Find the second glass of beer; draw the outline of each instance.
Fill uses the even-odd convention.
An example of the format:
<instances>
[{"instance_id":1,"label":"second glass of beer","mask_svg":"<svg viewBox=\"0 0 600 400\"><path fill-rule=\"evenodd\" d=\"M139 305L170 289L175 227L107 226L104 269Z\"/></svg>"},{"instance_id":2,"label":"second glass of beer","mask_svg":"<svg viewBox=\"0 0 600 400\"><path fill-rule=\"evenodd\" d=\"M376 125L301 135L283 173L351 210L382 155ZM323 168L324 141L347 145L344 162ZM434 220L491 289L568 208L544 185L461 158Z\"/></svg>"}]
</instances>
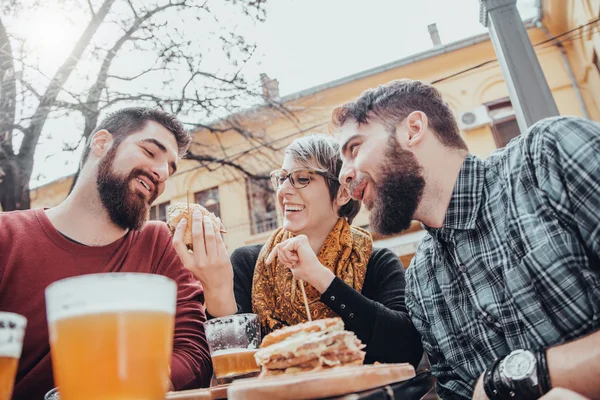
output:
<instances>
[{"instance_id":1,"label":"second glass of beer","mask_svg":"<svg viewBox=\"0 0 600 400\"><path fill-rule=\"evenodd\" d=\"M230 383L235 379L256 376L261 371L254 356L261 343L260 325L256 314L237 314L213 319L205 323L206 338L209 345L214 371L218 384Z\"/></svg>"},{"instance_id":2,"label":"second glass of beer","mask_svg":"<svg viewBox=\"0 0 600 400\"><path fill-rule=\"evenodd\" d=\"M55 282L46 289L46 301L52 359L55 382L59 388L61 400L139 399L152 400L163 400L169 386L169 367L172 351L177 290L175 282L163 276L151 274L131 273L107 273L84 275Z\"/></svg>"},{"instance_id":3,"label":"second glass of beer","mask_svg":"<svg viewBox=\"0 0 600 400\"><path fill-rule=\"evenodd\" d=\"M23 340L25 332L27 320L24 316L18 314L7 312L0 312L0 400L10 400L12 397L14 382L22 349Z\"/></svg>"}]
</instances>

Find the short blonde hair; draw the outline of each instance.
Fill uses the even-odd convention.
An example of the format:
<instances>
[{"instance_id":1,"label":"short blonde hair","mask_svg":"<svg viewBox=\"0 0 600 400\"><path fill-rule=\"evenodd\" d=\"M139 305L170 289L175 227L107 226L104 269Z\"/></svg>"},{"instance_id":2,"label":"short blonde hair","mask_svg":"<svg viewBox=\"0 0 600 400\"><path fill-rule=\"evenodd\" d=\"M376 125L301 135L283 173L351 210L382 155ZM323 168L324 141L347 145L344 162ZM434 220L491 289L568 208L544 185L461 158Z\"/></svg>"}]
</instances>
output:
<instances>
[{"instance_id":1,"label":"short blonde hair","mask_svg":"<svg viewBox=\"0 0 600 400\"><path fill-rule=\"evenodd\" d=\"M295 140L285 149L285 154L291 155L294 160L306 167L325 171L336 177L335 179L324 177L326 183L329 190L330 198L332 203L338 194L340 183L338 179L342 166L342 162L338 143L332 136L324 134L312 134ZM347 219L350 224L360 210L361 204L358 200L352 199L338 210L338 216Z\"/></svg>"}]
</instances>

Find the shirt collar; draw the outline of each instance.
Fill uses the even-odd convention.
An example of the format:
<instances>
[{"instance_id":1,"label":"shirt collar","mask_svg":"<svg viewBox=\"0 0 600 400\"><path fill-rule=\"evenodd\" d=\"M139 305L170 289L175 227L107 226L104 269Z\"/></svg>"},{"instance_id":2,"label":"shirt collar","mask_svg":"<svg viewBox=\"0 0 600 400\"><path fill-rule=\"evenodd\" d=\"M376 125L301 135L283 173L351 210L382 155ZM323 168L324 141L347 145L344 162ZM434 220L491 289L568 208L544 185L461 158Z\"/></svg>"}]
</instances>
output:
<instances>
[{"instance_id":1,"label":"shirt collar","mask_svg":"<svg viewBox=\"0 0 600 400\"><path fill-rule=\"evenodd\" d=\"M430 231L447 230L464 230L475 229L477 217L481 205L485 171L483 161L474 155L468 155L464 161L458 176L442 227L438 229L433 229L429 228Z\"/></svg>"}]
</instances>

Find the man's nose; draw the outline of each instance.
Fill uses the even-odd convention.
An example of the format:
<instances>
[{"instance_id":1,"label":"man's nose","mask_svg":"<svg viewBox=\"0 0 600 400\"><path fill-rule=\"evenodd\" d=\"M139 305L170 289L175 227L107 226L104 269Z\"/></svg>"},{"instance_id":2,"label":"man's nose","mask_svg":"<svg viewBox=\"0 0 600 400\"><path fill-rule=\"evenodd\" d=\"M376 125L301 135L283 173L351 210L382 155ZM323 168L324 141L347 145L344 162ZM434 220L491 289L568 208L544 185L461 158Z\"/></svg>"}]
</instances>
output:
<instances>
[{"instance_id":1,"label":"man's nose","mask_svg":"<svg viewBox=\"0 0 600 400\"><path fill-rule=\"evenodd\" d=\"M169 177L169 167L167 163L162 163L154 166L152 171L158 182L162 182L166 181Z\"/></svg>"},{"instance_id":2,"label":"man's nose","mask_svg":"<svg viewBox=\"0 0 600 400\"><path fill-rule=\"evenodd\" d=\"M355 171L353 167L345 163L344 163L340 172L339 179L340 185L344 186L348 185L355 177Z\"/></svg>"}]
</instances>

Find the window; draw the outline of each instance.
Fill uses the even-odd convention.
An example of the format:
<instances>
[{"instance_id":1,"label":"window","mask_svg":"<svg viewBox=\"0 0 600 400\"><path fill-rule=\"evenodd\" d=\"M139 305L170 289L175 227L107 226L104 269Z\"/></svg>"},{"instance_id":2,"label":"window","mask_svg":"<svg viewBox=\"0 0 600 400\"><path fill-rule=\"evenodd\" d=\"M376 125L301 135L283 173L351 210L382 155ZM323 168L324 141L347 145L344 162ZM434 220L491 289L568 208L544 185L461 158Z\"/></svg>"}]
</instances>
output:
<instances>
[{"instance_id":1,"label":"window","mask_svg":"<svg viewBox=\"0 0 600 400\"><path fill-rule=\"evenodd\" d=\"M505 98L497 101L485 104L492 122L491 128L495 143L498 148L505 147L510 141L512 139L520 134L520 131L512 105L509 99Z\"/></svg>"},{"instance_id":2,"label":"window","mask_svg":"<svg viewBox=\"0 0 600 400\"><path fill-rule=\"evenodd\" d=\"M195 193L195 203L196 203L204 207L209 211L213 213L220 218L220 200L218 187L215 187Z\"/></svg>"},{"instance_id":3,"label":"window","mask_svg":"<svg viewBox=\"0 0 600 400\"><path fill-rule=\"evenodd\" d=\"M250 226L251 234L255 235L261 233L270 231L276 229L278 225L276 206L276 197L269 179L261 180L248 178L246 182L250 222Z\"/></svg>"},{"instance_id":4,"label":"window","mask_svg":"<svg viewBox=\"0 0 600 400\"><path fill-rule=\"evenodd\" d=\"M150 219L153 220L157 220L166 222L167 218L167 209L170 203L169 201L163 203L152 206L150 210Z\"/></svg>"}]
</instances>

